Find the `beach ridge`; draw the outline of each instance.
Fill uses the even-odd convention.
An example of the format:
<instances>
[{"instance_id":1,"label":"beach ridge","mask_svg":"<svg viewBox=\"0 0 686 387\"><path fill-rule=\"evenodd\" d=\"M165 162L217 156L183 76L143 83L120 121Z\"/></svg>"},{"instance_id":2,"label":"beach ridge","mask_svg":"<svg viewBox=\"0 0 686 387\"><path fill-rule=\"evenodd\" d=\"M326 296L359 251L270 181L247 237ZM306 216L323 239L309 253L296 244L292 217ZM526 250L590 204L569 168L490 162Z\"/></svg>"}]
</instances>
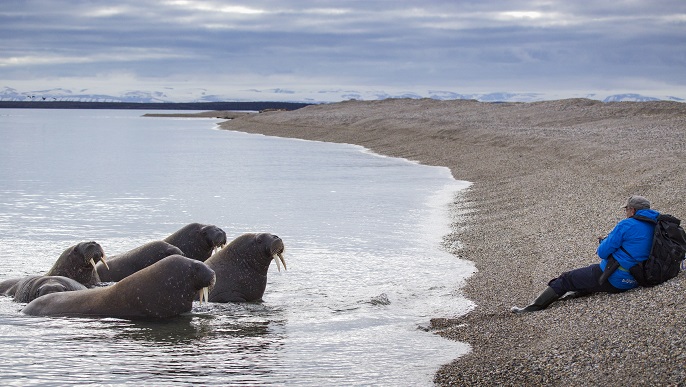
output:
<instances>
[{"instance_id":1,"label":"beach ridge","mask_svg":"<svg viewBox=\"0 0 686 387\"><path fill-rule=\"evenodd\" d=\"M650 289L639 289L616 295L598 295L556 303L546 311L520 316L508 312L511 305L527 305L549 282L563 271L597 262L595 251L598 236L606 234L623 215L619 208L628 195L639 194L650 198L655 209L686 219L686 206L683 199L686 179L686 104L675 102L606 102L578 99L524 103L487 103L470 100L390 99L379 101L351 101L310 106L293 111L244 115L219 124L224 129L284 137L361 145L377 153L450 168L455 179L471 181L472 185L455 198L453 232L445 238L447 247L458 241L462 247L451 251L455 256L474 262L478 271L463 284L462 293L477 304L476 309L465 316L435 316L431 323L436 334L471 344L473 351L438 369L434 382L439 385L661 385L686 383L686 370L682 365L686 358L686 339L680 326L686 315L683 299L686 277L683 273L667 283Z\"/></svg>"}]
</instances>

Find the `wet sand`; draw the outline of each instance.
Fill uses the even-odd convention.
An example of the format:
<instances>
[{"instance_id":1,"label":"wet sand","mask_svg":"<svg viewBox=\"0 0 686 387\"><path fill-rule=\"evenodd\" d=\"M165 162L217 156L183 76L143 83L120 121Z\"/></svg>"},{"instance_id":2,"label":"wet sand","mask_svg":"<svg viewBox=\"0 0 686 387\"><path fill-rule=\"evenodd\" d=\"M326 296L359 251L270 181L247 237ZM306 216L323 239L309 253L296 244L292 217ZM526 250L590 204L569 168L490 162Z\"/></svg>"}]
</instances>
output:
<instances>
[{"instance_id":1,"label":"wet sand","mask_svg":"<svg viewBox=\"0 0 686 387\"><path fill-rule=\"evenodd\" d=\"M625 215L620 208L628 195L639 194L650 198L655 209L686 219L686 104L673 102L610 103L581 99L526 103L482 103L474 101L401 100L353 101L304 107L298 110L243 115L220 125L225 129L287 137L362 145L378 153L451 168L454 178L473 182L473 186L456 196L452 208L453 232L445 238L445 247L458 258L474 261L478 271L463 284L464 295L476 303L476 309L465 316L435 316L431 324L436 333L446 338L470 343L473 351L439 368L434 380L439 385L670 385L686 383L685 273L662 285L615 295L598 295L556 303L545 311L519 316L508 311L512 305L526 306L560 272L598 262L595 253L598 236L606 234Z\"/></svg>"}]
</instances>

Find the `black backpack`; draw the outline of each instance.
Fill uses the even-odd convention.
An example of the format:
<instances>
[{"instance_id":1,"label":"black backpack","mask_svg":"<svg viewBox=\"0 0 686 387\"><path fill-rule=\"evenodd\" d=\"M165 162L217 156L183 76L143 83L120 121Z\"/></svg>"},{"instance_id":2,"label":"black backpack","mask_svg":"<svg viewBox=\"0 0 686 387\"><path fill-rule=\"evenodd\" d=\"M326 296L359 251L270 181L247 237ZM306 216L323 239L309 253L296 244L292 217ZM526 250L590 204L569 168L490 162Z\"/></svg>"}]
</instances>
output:
<instances>
[{"instance_id":1,"label":"black backpack","mask_svg":"<svg viewBox=\"0 0 686 387\"><path fill-rule=\"evenodd\" d=\"M666 214L660 214L656 220L644 216L634 215L633 218L654 224L655 226L651 250L648 259L633 266L629 270L640 286L649 287L657 285L677 276L680 270L681 263L685 259L686 249L686 234L680 224L680 220L673 216Z\"/></svg>"}]
</instances>

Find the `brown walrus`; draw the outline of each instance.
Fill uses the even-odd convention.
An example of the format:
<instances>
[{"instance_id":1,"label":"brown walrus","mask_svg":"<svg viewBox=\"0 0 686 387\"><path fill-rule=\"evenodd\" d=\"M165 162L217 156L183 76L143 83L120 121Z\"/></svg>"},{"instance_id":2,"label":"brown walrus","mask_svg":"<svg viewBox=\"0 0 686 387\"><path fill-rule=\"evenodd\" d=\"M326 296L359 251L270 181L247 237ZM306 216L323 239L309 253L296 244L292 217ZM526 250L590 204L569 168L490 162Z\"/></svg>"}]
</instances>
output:
<instances>
[{"instance_id":1,"label":"brown walrus","mask_svg":"<svg viewBox=\"0 0 686 387\"><path fill-rule=\"evenodd\" d=\"M73 279L87 287L92 286L100 282L96 269L95 270L96 263L102 261L106 266L105 258L105 254L101 246L97 242L82 242L68 248L62 253L53 266L45 275L48 276L63 276Z\"/></svg>"},{"instance_id":2,"label":"brown walrus","mask_svg":"<svg viewBox=\"0 0 686 387\"><path fill-rule=\"evenodd\" d=\"M209 295L209 302L250 302L261 301L266 288L267 280L267 273L270 264L273 258L279 268L279 258L286 269L286 263L283 257L284 243L278 236L267 233L254 234L250 233L241 235L204 262L216 273L217 280Z\"/></svg>"},{"instance_id":3,"label":"brown walrus","mask_svg":"<svg viewBox=\"0 0 686 387\"><path fill-rule=\"evenodd\" d=\"M132 319L160 319L172 317L191 311L193 301L198 293L204 294L204 289L212 286L215 280L215 273L202 262L179 255L173 255L163 259L156 263L133 274L110 286L67 292L53 293L35 299L22 309L23 314L39 316L110 317Z\"/></svg>"},{"instance_id":4,"label":"brown walrus","mask_svg":"<svg viewBox=\"0 0 686 387\"><path fill-rule=\"evenodd\" d=\"M16 288L14 294L14 302L27 303L41 296L52 293L87 289L84 285L70 278L62 276L47 276L36 275L23 278L16 284Z\"/></svg>"},{"instance_id":5,"label":"brown walrus","mask_svg":"<svg viewBox=\"0 0 686 387\"><path fill-rule=\"evenodd\" d=\"M177 247L163 241L153 241L121 254L110 256L107 260L107 268L103 262L96 263L96 270L101 282L116 282L140 270L153 264L170 255L184 255L182 251Z\"/></svg>"},{"instance_id":6,"label":"brown walrus","mask_svg":"<svg viewBox=\"0 0 686 387\"><path fill-rule=\"evenodd\" d=\"M19 282L23 279L23 277L21 278L12 278L4 280L0 282L0 295L13 297L16 292L17 286Z\"/></svg>"},{"instance_id":7,"label":"brown walrus","mask_svg":"<svg viewBox=\"0 0 686 387\"><path fill-rule=\"evenodd\" d=\"M99 278L95 269L96 262L102 262L106 265L104 252L101 246L95 242L82 242L66 249L60 256L45 276L60 276L69 278L74 280L85 286L92 286L100 282ZM34 276L23 277L4 280L0 283L0 295L2 295L14 297L20 282Z\"/></svg>"},{"instance_id":8,"label":"brown walrus","mask_svg":"<svg viewBox=\"0 0 686 387\"><path fill-rule=\"evenodd\" d=\"M216 249L223 247L227 241L225 232L217 226L192 223L185 226L163 240L179 248L185 256L202 261L206 260L214 253Z\"/></svg>"}]
</instances>

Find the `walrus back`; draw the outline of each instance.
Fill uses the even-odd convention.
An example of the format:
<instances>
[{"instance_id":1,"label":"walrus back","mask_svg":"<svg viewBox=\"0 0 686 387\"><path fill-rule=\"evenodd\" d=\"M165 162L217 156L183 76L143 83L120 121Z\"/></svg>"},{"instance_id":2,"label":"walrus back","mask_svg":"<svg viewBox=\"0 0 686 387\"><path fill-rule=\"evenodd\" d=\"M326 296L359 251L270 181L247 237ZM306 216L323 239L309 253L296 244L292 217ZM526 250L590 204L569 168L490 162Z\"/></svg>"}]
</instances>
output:
<instances>
[{"instance_id":1,"label":"walrus back","mask_svg":"<svg viewBox=\"0 0 686 387\"><path fill-rule=\"evenodd\" d=\"M48 294L37 298L27 304L21 311L23 313L27 315L38 316L93 316L104 315L102 310L98 307L94 307L90 299L97 296L99 292L106 288L99 288L97 289L87 289L68 292L61 292Z\"/></svg>"},{"instance_id":2,"label":"walrus back","mask_svg":"<svg viewBox=\"0 0 686 387\"><path fill-rule=\"evenodd\" d=\"M0 295L8 296L13 297L16 292L17 287L18 283L23 279L21 278L11 278L13 279L8 279L1 282L0 283Z\"/></svg>"},{"instance_id":3,"label":"walrus back","mask_svg":"<svg viewBox=\"0 0 686 387\"><path fill-rule=\"evenodd\" d=\"M17 289L14 296L14 302L27 303L41 296L53 293L86 289L86 287L78 282L69 278L61 276L29 276L20 281L17 285Z\"/></svg>"},{"instance_id":4,"label":"walrus back","mask_svg":"<svg viewBox=\"0 0 686 387\"><path fill-rule=\"evenodd\" d=\"M117 282L157 262L166 257L173 255L183 255L181 249L165 241L153 241L121 254L110 257L108 261L109 270L101 261L96 264L96 269L100 279L103 282Z\"/></svg>"}]
</instances>

